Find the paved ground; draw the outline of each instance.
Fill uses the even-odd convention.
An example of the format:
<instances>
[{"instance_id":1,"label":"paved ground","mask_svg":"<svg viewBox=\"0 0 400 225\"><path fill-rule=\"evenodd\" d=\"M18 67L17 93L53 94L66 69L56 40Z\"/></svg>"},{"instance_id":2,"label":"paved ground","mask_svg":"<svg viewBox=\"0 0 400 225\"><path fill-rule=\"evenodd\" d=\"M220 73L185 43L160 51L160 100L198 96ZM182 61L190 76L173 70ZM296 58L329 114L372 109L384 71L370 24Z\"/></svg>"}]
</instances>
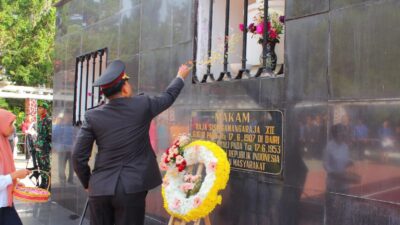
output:
<instances>
[{"instance_id":1,"label":"paved ground","mask_svg":"<svg viewBox=\"0 0 400 225\"><path fill-rule=\"evenodd\" d=\"M66 209L55 202L50 200L49 202L45 203L28 203L17 200L15 200L15 206L22 221L24 225L71 225L75 224L78 225L80 221L80 216ZM26 168L26 161L23 155L18 155L15 161L17 169ZM26 179L19 181L28 186L33 186L32 182L27 178ZM86 219L83 224L88 225L89 223Z\"/></svg>"}]
</instances>

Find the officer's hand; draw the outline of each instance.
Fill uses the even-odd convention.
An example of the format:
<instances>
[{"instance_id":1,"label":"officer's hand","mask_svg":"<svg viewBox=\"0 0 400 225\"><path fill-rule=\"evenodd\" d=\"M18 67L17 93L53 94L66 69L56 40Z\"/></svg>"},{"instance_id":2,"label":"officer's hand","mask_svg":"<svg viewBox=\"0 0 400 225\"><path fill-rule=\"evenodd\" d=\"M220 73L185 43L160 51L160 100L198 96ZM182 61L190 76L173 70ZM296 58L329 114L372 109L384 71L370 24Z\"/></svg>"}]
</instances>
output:
<instances>
[{"instance_id":1,"label":"officer's hand","mask_svg":"<svg viewBox=\"0 0 400 225\"><path fill-rule=\"evenodd\" d=\"M180 78L187 79L185 78L189 75L190 71L189 67L186 65L182 64L179 68L178 75L176 76L182 77Z\"/></svg>"},{"instance_id":2,"label":"officer's hand","mask_svg":"<svg viewBox=\"0 0 400 225\"><path fill-rule=\"evenodd\" d=\"M30 171L26 169L20 169L22 170L18 170L12 173L11 174L12 180L14 180L18 178L21 179L25 178L26 176L30 174Z\"/></svg>"}]
</instances>

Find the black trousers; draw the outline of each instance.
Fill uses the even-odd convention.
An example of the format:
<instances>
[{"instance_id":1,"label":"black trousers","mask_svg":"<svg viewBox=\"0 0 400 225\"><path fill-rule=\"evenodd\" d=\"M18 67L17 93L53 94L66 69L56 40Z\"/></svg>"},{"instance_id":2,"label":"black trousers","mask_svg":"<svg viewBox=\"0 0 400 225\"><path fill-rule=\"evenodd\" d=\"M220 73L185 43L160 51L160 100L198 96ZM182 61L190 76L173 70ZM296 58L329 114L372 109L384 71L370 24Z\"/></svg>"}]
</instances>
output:
<instances>
[{"instance_id":1,"label":"black trousers","mask_svg":"<svg viewBox=\"0 0 400 225\"><path fill-rule=\"evenodd\" d=\"M14 207L3 207L1 208L0 209L0 224L5 225L22 225L22 223Z\"/></svg>"},{"instance_id":2,"label":"black trousers","mask_svg":"<svg viewBox=\"0 0 400 225\"><path fill-rule=\"evenodd\" d=\"M130 194L126 194L120 181L119 181L116 188L116 192L114 196L93 196L89 198L90 222L91 225L144 225L145 207L145 202L147 191L136 193Z\"/></svg>"}]
</instances>

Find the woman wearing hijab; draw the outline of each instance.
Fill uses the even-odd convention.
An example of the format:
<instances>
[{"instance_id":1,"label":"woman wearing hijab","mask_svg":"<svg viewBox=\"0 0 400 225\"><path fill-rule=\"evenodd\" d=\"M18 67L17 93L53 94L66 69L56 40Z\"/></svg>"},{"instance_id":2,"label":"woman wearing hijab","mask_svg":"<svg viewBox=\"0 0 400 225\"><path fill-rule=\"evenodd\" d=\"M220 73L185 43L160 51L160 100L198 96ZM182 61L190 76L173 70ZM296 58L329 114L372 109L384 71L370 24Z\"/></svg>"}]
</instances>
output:
<instances>
[{"instance_id":1,"label":"woman wearing hijab","mask_svg":"<svg viewBox=\"0 0 400 225\"><path fill-rule=\"evenodd\" d=\"M9 225L23 225L13 205L13 194L12 192L17 178L21 179L25 177L30 173L29 170L24 169L20 170L15 169L11 147L7 137L13 133L14 129L13 124L16 118L15 115L3 109L0 109L0 224Z\"/></svg>"}]
</instances>

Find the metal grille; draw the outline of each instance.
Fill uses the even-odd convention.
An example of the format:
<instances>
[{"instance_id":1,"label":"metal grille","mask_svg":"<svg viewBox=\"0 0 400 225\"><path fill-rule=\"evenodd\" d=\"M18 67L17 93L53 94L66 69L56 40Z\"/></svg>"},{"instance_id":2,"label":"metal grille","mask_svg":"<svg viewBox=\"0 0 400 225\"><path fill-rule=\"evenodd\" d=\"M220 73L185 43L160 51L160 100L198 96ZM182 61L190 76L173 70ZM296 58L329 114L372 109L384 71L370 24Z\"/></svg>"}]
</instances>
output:
<instances>
[{"instance_id":1,"label":"metal grille","mask_svg":"<svg viewBox=\"0 0 400 225\"><path fill-rule=\"evenodd\" d=\"M224 50L223 69L219 74L214 74L211 72L212 64L210 61L207 65L207 69L205 74L199 74L200 76L195 75L198 71L196 62L199 49L198 50L199 21L205 18L199 18L199 0L196 0L194 6L195 14L194 33L193 74L192 83L202 83L226 80L249 78L264 76L275 76L283 73L283 64L277 70L273 71L267 66L267 56L270 50L267 46L268 29L264 29L262 36L263 38L261 64L255 74L251 74L250 71L246 68L247 56L247 43L248 21L248 12L249 0L243 0L244 5L243 10L243 22L244 28L242 34L241 69L235 74L228 70L229 60L229 42L228 38L230 34L229 28L231 4L231 0L218 0L221 1L226 1L225 6L224 45ZM208 40L207 47L208 45L207 54L209 59L211 56L213 43L213 19L217 14L219 12L214 12L214 5L216 0L209 0L208 25ZM268 0L264 0L264 15L269 15L268 13L269 9ZM267 16L264 16L264 27L267 27L268 20Z\"/></svg>"},{"instance_id":2,"label":"metal grille","mask_svg":"<svg viewBox=\"0 0 400 225\"><path fill-rule=\"evenodd\" d=\"M107 47L99 50L86 54L76 57L75 76L74 103L73 125L77 126L81 125L84 117L84 115L87 110L96 106L100 103L101 99L101 93L99 87L93 87L92 84L100 75L104 71L106 67L107 57Z\"/></svg>"}]
</instances>

